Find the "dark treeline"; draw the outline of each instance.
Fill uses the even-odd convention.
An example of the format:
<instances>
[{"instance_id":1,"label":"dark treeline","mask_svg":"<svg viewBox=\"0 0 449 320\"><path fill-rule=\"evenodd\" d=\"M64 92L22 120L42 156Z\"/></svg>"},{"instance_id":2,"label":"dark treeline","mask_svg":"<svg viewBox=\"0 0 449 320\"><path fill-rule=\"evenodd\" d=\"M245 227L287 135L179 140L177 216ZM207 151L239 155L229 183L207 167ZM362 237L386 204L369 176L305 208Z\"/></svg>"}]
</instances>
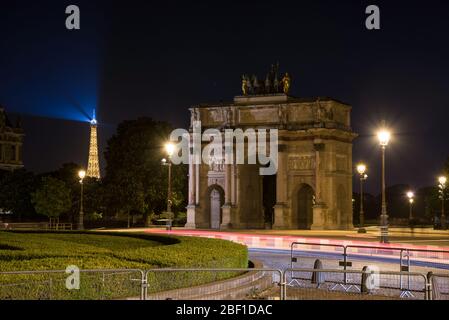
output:
<instances>
[{"instance_id":1,"label":"dark treeline","mask_svg":"<svg viewBox=\"0 0 449 320\"><path fill-rule=\"evenodd\" d=\"M415 223L419 225L428 225L437 223L441 215L441 201L439 197L438 186L432 186L414 190L415 196L412 208L412 215ZM409 225L410 206L406 193L412 189L407 185L400 184L386 188L387 207L390 223L394 225ZM375 225L379 223L381 208L381 195L373 195L365 192L364 197L364 210L366 223ZM353 203L354 225L358 225L360 214L360 193L353 193L354 202Z\"/></svg>"},{"instance_id":2,"label":"dark treeline","mask_svg":"<svg viewBox=\"0 0 449 320\"><path fill-rule=\"evenodd\" d=\"M168 168L161 165L161 159L166 157L164 146L173 128L169 123L157 121L147 118L140 118L136 120L124 121L118 126L116 134L109 139L105 153L106 167L104 178L100 179L84 178L84 205L85 223L87 227L118 226L142 226L154 223L161 218L166 218ZM0 171L0 219L4 221L26 222L31 221L42 221L47 218L53 218L76 224L80 208L80 184L78 173L82 166L68 162L55 171L41 174L35 174L24 169L13 171ZM437 185L415 190L415 202L413 206L413 215L417 224L427 225L438 223L441 215L441 196ZM409 204L406 194L410 187L402 184L388 187L386 191L387 197L388 214L392 225L409 225ZM187 179L187 166L173 166L172 183L172 205L176 225L183 225L186 219ZM364 198L365 217L367 224L378 224L381 208L381 196L365 193ZM360 194L354 193L353 200L354 226L359 224ZM449 159L444 166L443 173L449 174ZM354 185L354 190L358 190L358 185Z\"/></svg>"},{"instance_id":3,"label":"dark treeline","mask_svg":"<svg viewBox=\"0 0 449 320\"><path fill-rule=\"evenodd\" d=\"M104 178L100 180L86 177L83 182L85 225L89 227L112 226L122 227L127 226L141 226L155 223L157 219L165 217L168 177L168 169L161 165L161 160L166 157L164 145L172 129L170 124L153 120L149 118L140 118L136 120L122 122L118 127L117 132L108 142L105 154L106 170ZM40 174L35 174L24 169L13 171L0 171L0 220L16 222L43 221L47 218L58 218L62 221L77 224L80 208L80 181L78 173L83 167L74 163L65 163L56 171ZM182 225L187 217L185 213L187 185L187 172L185 166L173 166L172 183L172 209L175 215L175 224ZM56 213L60 208L64 208L57 217L44 214L46 208L53 209ZM47 201L38 195L53 192ZM64 197L64 206L57 207L60 199Z\"/></svg>"}]
</instances>

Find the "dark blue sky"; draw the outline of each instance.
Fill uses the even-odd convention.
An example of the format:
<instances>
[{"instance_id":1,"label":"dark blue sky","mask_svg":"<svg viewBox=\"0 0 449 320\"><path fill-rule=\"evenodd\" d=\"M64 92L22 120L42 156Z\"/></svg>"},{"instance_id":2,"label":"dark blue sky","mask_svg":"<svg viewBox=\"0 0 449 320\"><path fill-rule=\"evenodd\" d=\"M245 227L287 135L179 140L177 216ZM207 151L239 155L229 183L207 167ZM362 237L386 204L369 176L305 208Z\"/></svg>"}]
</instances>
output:
<instances>
[{"instance_id":1,"label":"dark blue sky","mask_svg":"<svg viewBox=\"0 0 449 320\"><path fill-rule=\"evenodd\" d=\"M264 74L272 63L280 62L282 71L288 71L293 77L292 94L299 97L330 96L353 105L353 128L361 135L354 145L354 161L365 160L371 171L367 189L374 192L379 189L379 151L373 135L379 122L385 118L396 134L388 150L388 184L409 183L415 187L432 184L449 152L449 131L447 127L449 88L449 47L447 37L449 33L449 5L447 1L317 1L240 1L235 3L212 1L157 2L128 0L130 1L25 1L0 3L0 102L12 115L21 114L26 132L25 164L28 169L40 172L55 169L65 162L73 161L84 164L87 160L89 128L85 121L94 108L98 108L100 147L102 152L117 123L143 115L170 121L177 126L186 126L189 118L188 107L197 103L230 100L239 93L241 73ZM76 3L81 9L81 31L65 30L65 6ZM365 9L368 4L378 4L381 10L381 31L365 30Z\"/></svg>"}]
</instances>

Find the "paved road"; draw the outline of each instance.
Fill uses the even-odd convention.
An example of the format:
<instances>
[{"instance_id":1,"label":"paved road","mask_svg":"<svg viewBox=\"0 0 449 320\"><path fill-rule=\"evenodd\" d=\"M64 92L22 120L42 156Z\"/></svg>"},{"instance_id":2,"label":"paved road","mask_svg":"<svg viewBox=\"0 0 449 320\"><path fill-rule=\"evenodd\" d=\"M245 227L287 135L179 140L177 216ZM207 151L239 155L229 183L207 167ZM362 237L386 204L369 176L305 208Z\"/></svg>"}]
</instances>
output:
<instances>
[{"instance_id":1,"label":"paved road","mask_svg":"<svg viewBox=\"0 0 449 320\"><path fill-rule=\"evenodd\" d=\"M265 267L272 269L278 269L283 270L291 267L290 251L286 250L266 249L261 249L251 248L249 252L250 259L261 261ZM342 255L338 253L324 252L313 252L295 251L294 255L298 258L298 262L293 263L293 268L313 268L316 259L321 259L324 269L343 269L339 265L339 261L342 261ZM351 270L362 270L364 266L374 265L385 271L400 271L399 258L389 257L369 256L351 255L347 260L352 262ZM430 271L438 273L449 273L449 260L446 264L421 261L411 261L411 272L426 273Z\"/></svg>"},{"instance_id":2,"label":"paved road","mask_svg":"<svg viewBox=\"0 0 449 320\"><path fill-rule=\"evenodd\" d=\"M340 269L338 262L342 260L341 253L341 248L330 247L326 245L379 246L386 250L369 249L367 254L366 249L353 249L350 259L353 263L353 269L360 270L367 265L374 265L379 266L381 270L400 271L399 260L399 250L389 250L394 247L422 250L449 250L444 244L449 241L449 231L437 231L430 229L417 229L414 236L406 229L391 229L391 243L387 245L382 245L378 243L375 229L369 229L368 234L358 234L353 231L312 231L290 230L285 231L271 230L229 230L225 231L207 230L190 230L182 228L176 228L170 232L162 228L129 229L119 231L130 231L172 235L206 237L229 240L245 244L250 248L250 258L262 261L267 268L284 269L290 267L290 253L289 249L292 242L299 241L308 244L297 250L307 250L301 254L300 264L295 264L294 267L312 268L315 260L319 258L325 262L324 266L331 269ZM414 255L419 261L411 261L411 271L427 273L429 271L448 271L449 254L424 254L414 251ZM366 251L364 255L356 255L362 253Z\"/></svg>"},{"instance_id":3,"label":"paved road","mask_svg":"<svg viewBox=\"0 0 449 320\"><path fill-rule=\"evenodd\" d=\"M378 245L380 240L380 233L377 227L367 228L367 234L358 234L356 230L351 231L329 230L319 231L297 230L227 230L223 231L211 230L190 230L183 228L174 228L172 232L168 232L163 228L151 228L133 229L137 232L162 233L183 235L212 236L221 237L219 235L240 237L241 236L251 237L278 238L292 239L297 238L307 239L311 241L329 240L331 242L342 242L363 243L367 245ZM430 246L439 247L442 249L449 249L449 231L434 230L430 228L417 229L413 230L406 228L390 228L389 239L391 245L400 244L419 247ZM114 230L117 231L134 231L132 229Z\"/></svg>"},{"instance_id":4,"label":"paved road","mask_svg":"<svg viewBox=\"0 0 449 320\"><path fill-rule=\"evenodd\" d=\"M331 230L319 231L297 230L227 230L227 232L241 233L257 235L272 236L304 237L310 239L327 239L332 240L355 241L380 243L380 232L377 227L367 228L367 234L359 234L355 231L347 231ZM428 245L434 246L449 247L449 231L434 230L430 228L417 229L413 230L406 228L391 228L389 232L389 239L391 244Z\"/></svg>"}]
</instances>

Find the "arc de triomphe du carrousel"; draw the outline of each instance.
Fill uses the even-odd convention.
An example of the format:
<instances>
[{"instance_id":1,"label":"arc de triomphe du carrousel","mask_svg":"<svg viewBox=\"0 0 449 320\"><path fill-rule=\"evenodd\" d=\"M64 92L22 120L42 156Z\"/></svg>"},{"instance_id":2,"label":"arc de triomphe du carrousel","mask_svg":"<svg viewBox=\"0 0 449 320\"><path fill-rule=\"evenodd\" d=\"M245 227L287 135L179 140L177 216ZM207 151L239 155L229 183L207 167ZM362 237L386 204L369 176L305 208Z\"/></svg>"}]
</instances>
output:
<instances>
[{"instance_id":1,"label":"arc de triomphe du carrousel","mask_svg":"<svg viewBox=\"0 0 449 320\"><path fill-rule=\"evenodd\" d=\"M260 175L260 164L228 164L213 162L189 163L189 204L187 210L187 228L216 229L258 229L270 226L276 229L310 229L314 230L337 229L352 229L352 143L357 135L351 130L351 106L331 98L297 98L289 95L291 81L288 73L279 79L276 70L268 74L265 81L259 82L256 77L243 76L242 85L243 94L235 97L233 102L227 103L198 105L190 109L192 116L192 122L201 121L201 131L214 128L224 133L226 129L278 129L277 173L273 175Z\"/></svg>"}]
</instances>

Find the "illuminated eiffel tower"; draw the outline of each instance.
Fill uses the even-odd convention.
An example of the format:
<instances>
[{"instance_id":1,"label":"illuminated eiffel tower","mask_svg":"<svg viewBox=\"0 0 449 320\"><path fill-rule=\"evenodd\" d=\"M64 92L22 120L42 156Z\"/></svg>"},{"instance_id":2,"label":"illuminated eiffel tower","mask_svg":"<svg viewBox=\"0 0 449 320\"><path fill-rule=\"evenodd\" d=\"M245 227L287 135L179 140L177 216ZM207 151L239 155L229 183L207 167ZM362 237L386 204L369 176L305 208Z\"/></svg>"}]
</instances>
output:
<instances>
[{"instance_id":1,"label":"illuminated eiffel tower","mask_svg":"<svg viewBox=\"0 0 449 320\"><path fill-rule=\"evenodd\" d=\"M100 172L98 152L97 135L97 122L95 114L95 108L93 111L93 117L90 123L90 143L89 152L88 165L87 169L86 176L95 178L100 179Z\"/></svg>"}]
</instances>

